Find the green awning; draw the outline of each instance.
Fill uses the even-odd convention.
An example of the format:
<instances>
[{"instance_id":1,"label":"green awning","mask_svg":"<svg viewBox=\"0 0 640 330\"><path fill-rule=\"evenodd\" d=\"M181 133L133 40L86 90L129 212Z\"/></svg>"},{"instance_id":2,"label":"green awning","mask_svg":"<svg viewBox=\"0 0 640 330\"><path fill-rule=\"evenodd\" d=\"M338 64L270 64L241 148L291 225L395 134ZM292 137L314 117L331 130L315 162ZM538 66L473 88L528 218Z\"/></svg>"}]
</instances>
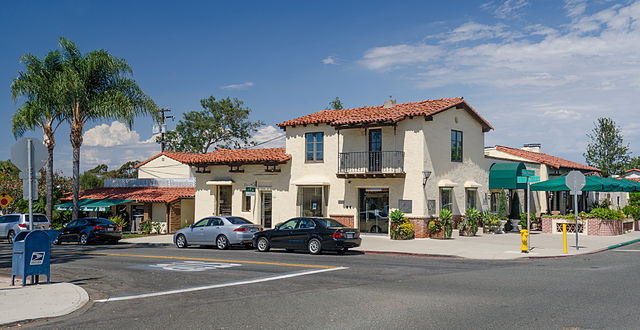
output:
<instances>
[{"instance_id":1,"label":"green awning","mask_svg":"<svg viewBox=\"0 0 640 330\"><path fill-rule=\"evenodd\" d=\"M517 177L522 175L522 171L527 168L523 162L513 162L511 163L496 163L491 166L489 176L489 189L526 189L526 183L517 183Z\"/></svg>"},{"instance_id":2,"label":"green awning","mask_svg":"<svg viewBox=\"0 0 640 330\"><path fill-rule=\"evenodd\" d=\"M597 176L587 176L585 179L585 186L580 190L585 191L611 192L623 190L619 184ZM565 182L565 176L560 177L537 183L531 185L530 188L533 191L570 191Z\"/></svg>"},{"instance_id":3,"label":"green awning","mask_svg":"<svg viewBox=\"0 0 640 330\"><path fill-rule=\"evenodd\" d=\"M634 182L630 180L622 179L618 179L607 177L609 178L600 178L614 185L618 185L617 191L632 192L639 191L639 187L637 185L633 184Z\"/></svg>"},{"instance_id":4,"label":"green awning","mask_svg":"<svg viewBox=\"0 0 640 330\"><path fill-rule=\"evenodd\" d=\"M108 211L111 206L129 202L133 202L135 200L115 199L81 199L79 202L79 211L99 211L103 212ZM55 210L72 210L73 206L73 202L66 202L55 206Z\"/></svg>"}]
</instances>

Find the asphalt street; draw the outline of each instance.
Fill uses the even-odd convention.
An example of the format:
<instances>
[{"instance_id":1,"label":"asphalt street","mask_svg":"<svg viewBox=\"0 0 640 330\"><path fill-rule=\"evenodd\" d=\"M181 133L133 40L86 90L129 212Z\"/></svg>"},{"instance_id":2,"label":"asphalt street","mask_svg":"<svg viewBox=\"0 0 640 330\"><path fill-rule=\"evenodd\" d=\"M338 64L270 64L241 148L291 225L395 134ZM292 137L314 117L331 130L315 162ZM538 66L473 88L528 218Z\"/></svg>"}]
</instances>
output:
<instances>
[{"instance_id":1,"label":"asphalt street","mask_svg":"<svg viewBox=\"0 0 640 330\"><path fill-rule=\"evenodd\" d=\"M638 328L640 323L638 277L640 273L640 244L629 245L615 250L580 257L507 261L483 261L452 258L432 258L350 252L344 255L328 253L315 257L301 252L274 252L264 253L238 248L223 251L211 248L178 249L174 247L129 244L81 246L66 244L54 249L52 275L53 282L72 282L86 289L92 300L85 308L64 317L21 324L29 328L222 328L226 329L247 328L283 329L322 328L330 329L411 328L429 329L462 328L554 329L573 328ZM2 244L0 254L0 274L10 275L10 246Z\"/></svg>"}]
</instances>

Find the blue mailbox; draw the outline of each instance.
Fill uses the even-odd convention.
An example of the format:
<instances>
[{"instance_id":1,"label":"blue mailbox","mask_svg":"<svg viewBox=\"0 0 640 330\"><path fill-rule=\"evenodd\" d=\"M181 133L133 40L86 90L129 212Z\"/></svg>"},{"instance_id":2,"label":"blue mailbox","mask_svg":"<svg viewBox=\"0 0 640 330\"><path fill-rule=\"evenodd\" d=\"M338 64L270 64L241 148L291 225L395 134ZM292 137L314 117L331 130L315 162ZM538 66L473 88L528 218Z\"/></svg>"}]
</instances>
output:
<instances>
[{"instance_id":1,"label":"blue mailbox","mask_svg":"<svg viewBox=\"0 0 640 330\"><path fill-rule=\"evenodd\" d=\"M39 230L27 232L21 232L14 238L12 258L12 272L11 285L14 285L15 276L22 276L22 285L25 286L27 276L32 275L31 283L34 283L34 275L36 278L35 284L39 282L39 275L47 275L47 283L50 283L50 259L52 236L45 231Z\"/></svg>"}]
</instances>

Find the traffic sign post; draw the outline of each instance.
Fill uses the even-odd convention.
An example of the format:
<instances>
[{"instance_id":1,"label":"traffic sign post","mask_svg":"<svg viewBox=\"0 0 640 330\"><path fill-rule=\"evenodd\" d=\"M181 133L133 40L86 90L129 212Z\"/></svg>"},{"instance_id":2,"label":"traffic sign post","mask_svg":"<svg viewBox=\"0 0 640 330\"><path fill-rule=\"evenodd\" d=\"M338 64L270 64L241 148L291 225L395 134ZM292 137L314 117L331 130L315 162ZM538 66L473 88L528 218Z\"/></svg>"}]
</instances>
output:
<instances>
[{"instance_id":1,"label":"traffic sign post","mask_svg":"<svg viewBox=\"0 0 640 330\"><path fill-rule=\"evenodd\" d=\"M0 195L0 207L5 208L9 207L8 206L13 200L12 196L11 196L5 192L1 192Z\"/></svg>"},{"instance_id":2,"label":"traffic sign post","mask_svg":"<svg viewBox=\"0 0 640 330\"><path fill-rule=\"evenodd\" d=\"M586 182L584 174L578 171L570 171L565 178L565 184L570 190L570 194L574 196L574 203L575 223L576 245L576 250L579 250L578 241L578 204L577 200L578 194L582 193L581 189L585 186Z\"/></svg>"},{"instance_id":3,"label":"traffic sign post","mask_svg":"<svg viewBox=\"0 0 640 330\"><path fill-rule=\"evenodd\" d=\"M37 198L37 186L36 175L33 174L44 166L47 160L47 150L39 139L31 138L22 138L11 147L11 159L12 163L21 170L23 180L23 196L26 196L29 203L29 230L33 230L33 200Z\"/></svg>"}]
</instances>

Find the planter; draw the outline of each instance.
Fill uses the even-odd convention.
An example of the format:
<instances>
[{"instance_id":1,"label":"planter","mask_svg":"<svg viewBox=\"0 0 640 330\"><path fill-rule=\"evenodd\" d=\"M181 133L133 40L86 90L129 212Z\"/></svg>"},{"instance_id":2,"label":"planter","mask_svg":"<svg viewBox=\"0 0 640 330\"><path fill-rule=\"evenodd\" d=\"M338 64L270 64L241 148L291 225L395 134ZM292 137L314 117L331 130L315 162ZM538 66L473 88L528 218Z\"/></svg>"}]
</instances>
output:
<instances>
[{"instance_id":1,"label":"planter","mask_svg":"<svg viewBox=\"0 0 640 330\"><path fill-rule=\"evenodd\" d=\"M435 239L445 239L445 232L444 230L440 230L442 231L432 233L430 234L430 238Z\"/></svg>"},{"instance_id":2,"label":"planter","mask_svg":"<svg viewBox=\"0 0 640 330\"><path fill-rule=\"evenodd\" d=\"M459 229L459 236L473 236L473 234L470 227L466 227L463 229Z\"/></svg>"}]
</instances>

